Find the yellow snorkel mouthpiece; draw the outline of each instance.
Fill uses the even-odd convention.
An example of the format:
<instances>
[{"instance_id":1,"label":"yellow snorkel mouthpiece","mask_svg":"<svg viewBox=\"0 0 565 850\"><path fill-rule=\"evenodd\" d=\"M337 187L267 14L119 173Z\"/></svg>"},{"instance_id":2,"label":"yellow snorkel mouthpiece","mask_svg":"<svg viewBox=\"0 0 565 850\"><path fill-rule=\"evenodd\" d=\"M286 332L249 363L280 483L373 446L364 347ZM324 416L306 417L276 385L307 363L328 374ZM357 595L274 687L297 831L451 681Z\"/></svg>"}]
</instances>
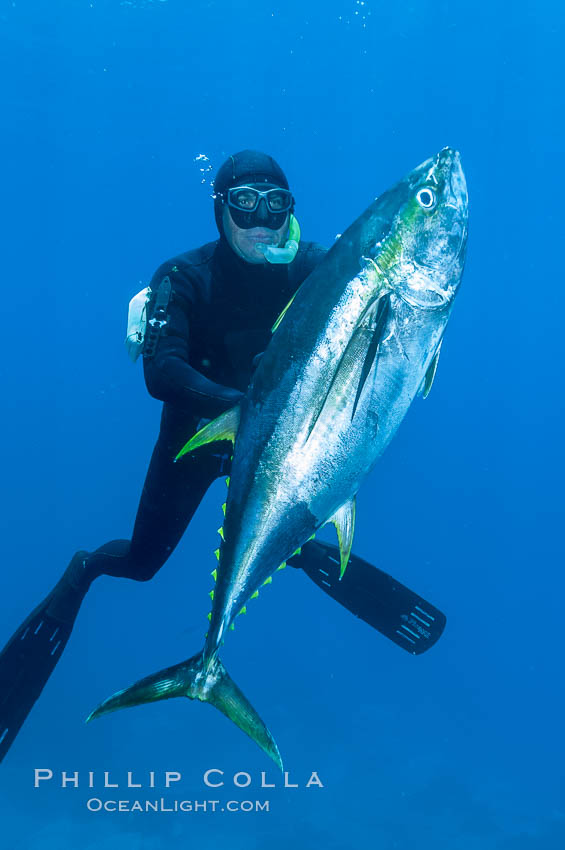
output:
<instances>
[{"instance_id":1,"label":"yellow snorkel mouthpiece","mask_svg":"<svg viewBox=\"0 0 565 850\"><path fill-rule=\"evenodd\" d=\"M274 264L290 264L295 258L298 250L300 239L300 228L297 220L295 216L291 213L289 223L289 237L284 246L280 247L258 243L256 247L262 252L268 262Z\"/></svg>"}]
</instances>

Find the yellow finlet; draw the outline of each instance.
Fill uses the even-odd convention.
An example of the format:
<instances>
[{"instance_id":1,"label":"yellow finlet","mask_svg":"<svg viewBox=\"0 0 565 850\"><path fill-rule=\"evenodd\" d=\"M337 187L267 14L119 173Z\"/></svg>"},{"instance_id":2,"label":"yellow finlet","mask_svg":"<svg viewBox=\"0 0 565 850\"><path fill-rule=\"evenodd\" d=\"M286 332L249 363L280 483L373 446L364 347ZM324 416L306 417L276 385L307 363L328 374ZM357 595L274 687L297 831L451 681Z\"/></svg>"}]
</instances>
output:
<instances>
[{"instance_id":1,"label":"yellow finlet","mask_svg":"<svg viewBox=\"0 0 565 850\"><path fill-rule=\"evenodd\" d=\"M209 593L209 596L213 602L214 598L215 593L213 588Z\"/></svg>"},{"instance_id":2,"label":"yellow finlet","mask_svg":"<svg viewBox=\"0 0 565 850\"><path fill-rule=\"evenodd\" d=\"M225 540L223 528L222 525L217 531L223 541L225 541Z\"/></svg>"},{"instance_id":3,"label":"yellow finlet","mask_svg":"<svg viewBox=\"0 0 565 850\"><path fill-rule=\"evenodd\" d=\"M272 583L272 576L269 576L262 584L262 586Z\"/></svg>"},{"instance_id":4,"label":"yellow finlet","mask_svg":"<svg viewBox=\"0 0 565 850\"><path fill-rule=\"evenodd\" d=\"M254 599L259 597L259 591L257 590L251 595L250 599Z\"/></svg>"},{"instance_id":5,"label":"yellow finlet","mask_svg":"<svg viewBox=\"0 0 565 850\"><path fill-rule=\"evenodd\" d=\"M247 609L246 606L243 606L241 610L239 612L238 616L247 613Z\"/></svg>"},{"instance_id":6,"label":"yellow finlet","mask_svg":"<svg viewBox=\"0 0 565 850\"><path fill-rule=\"evenodd\" d=\"M217 579L217 569L215 568L211 573L211 574L215 582Z\"/></svg>"},{"instance_id":7,"label":"yellow finlet","mask_svg":"<svg viewBox=\"0 0 565 850\"><path fill-rule=\"evenodd\" d=\"M218 547L214 552L215 555L218 561L220 560L220 550Z\"/></svg>"}]
</instances>

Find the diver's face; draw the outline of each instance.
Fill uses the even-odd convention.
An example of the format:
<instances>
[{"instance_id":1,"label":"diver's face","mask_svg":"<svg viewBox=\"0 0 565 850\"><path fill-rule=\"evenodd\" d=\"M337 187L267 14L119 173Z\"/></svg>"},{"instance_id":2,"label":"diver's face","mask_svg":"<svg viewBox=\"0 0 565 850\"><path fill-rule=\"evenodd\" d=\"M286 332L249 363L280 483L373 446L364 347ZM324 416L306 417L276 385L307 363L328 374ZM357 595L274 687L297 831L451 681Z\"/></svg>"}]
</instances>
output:
<instances>
[{"instance_id":1,"label":"diver's face","mask_svg":"<svg viewBox=\"0 0 565 850\"><path fill-rule=\"evenodd\" d=\"M256 227L245 229L240 228L233 222L227 204L223 210L223 228L229 245L236 254L246 262L254 264L260 264L268 262L261 251L256 248L259 243L278 246L284 241L288 230L289 218L288 213L283 224L279 229L275 230L260 225ZM259 204L258 215L260 216L266 200L262 199Z\"/></svg>"}]
</instances>

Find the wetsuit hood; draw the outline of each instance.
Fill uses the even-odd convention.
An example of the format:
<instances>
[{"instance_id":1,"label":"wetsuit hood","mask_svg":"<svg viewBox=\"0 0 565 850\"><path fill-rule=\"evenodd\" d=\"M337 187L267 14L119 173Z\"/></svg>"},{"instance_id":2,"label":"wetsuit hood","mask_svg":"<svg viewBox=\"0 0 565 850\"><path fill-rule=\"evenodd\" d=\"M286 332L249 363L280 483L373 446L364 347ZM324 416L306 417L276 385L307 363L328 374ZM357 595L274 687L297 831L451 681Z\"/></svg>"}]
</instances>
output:
<instances>
[{"instance_id":1,"label":"wetsuit hood","mask_svg":"<svg viewBox=\"0 0 565 850\"><path fill-rule=\"evenodd\" d=\"M254 150L244 150L229 157L219 169L214 181L214 213L217 226L221 237L225 239L223 224L223 201L222 197L229 188L246 182L256 184L267 183L289 190L289 185L287 179L282 169L274 159L268 155Z\"/></svg>"}]
</instances>

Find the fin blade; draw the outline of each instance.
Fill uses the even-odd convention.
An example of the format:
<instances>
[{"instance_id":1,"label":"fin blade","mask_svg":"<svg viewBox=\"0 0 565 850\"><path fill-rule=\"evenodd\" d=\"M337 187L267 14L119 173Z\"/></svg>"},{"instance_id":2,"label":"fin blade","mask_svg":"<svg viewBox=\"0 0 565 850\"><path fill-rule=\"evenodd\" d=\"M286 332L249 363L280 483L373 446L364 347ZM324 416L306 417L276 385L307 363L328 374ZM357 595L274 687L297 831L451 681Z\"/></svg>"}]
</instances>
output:
<instances>
[{"instance_id":1,"label":"fin blade","mask_svg":"<svg viewBox=\"0 0 565 850\"><path fill-rule=\"evenodd\" d=\"M177 455L175 460L177 460L186 454L204 445L219 441L229 441L234 444L240 420L240 406L237 404L206 425L195 434L185 445Z\"/></svg>"},{"instance_id":2,"label":"fin blade","mask_svg":"<svg viewBox=\"0 0 565 850\"><path fill-rule=\"evenodd\" d=\"M327 521L333 523L336 528L338 539L340 555L340 581L344 574L349 560L353 542L355 523L355 512L356 508L355 497L353 499L341 506L336 513Z\"/></svg>"},{"instance_id":3,"label":"fin blade","mask_svg":"<svg viewBox=\"0 0 565 850\"><path fill-rule=\"evenodd\" d=\"M431 648L441 638L446 622L445 614L425 599L367 561L352 552L346 573L340 582L339 575L339 549L334 545L317 541L304 546L303 556L293 561L292 566L302 569L311 580L325 593L352 613L411 655L419 655Z\"/></svg>"},{"instance_id":4,"label":"fin blade","mask_svg":"<svg viewBox=\"0 0 565 850\"><path fill-rule=\"evenodd\" d=\"M423 398L426 399L430 393L436 374L443 338L440 342L435 355L426 373L419 391Z\"/></svg>"},{"instance_id":5,"label":"fin blade","mask_svg":"<svg viewBox=\"0 0 565 850\"><path fill-rule=\"evenodd\" d=\"M130 687L117 692L99 705L88 717L86 722L119 709L170 698L182 696L210 703L231 720L256 743L275 763L282 771L283 765L279 750L270 732L254 708L228 674L219 658L213 657L205 668L202 652L185 661L142 679Z\"/></svg>"}]
</instances>

